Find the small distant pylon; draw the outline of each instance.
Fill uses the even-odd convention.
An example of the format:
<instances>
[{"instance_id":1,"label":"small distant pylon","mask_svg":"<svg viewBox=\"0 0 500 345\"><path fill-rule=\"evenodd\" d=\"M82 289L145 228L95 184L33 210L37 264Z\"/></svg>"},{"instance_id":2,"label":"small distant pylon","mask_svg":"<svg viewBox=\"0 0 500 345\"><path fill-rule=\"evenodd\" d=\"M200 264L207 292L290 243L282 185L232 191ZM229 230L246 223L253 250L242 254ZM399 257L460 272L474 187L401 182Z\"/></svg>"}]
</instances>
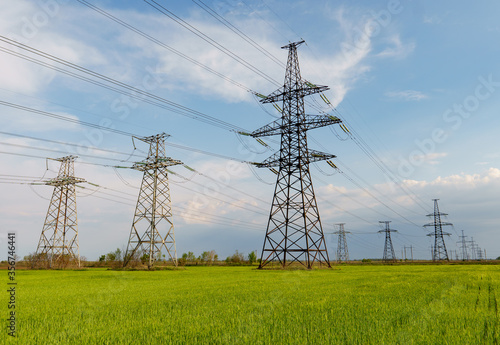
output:
<instances>
[{"instance_id":1,"label":"small distant pylon","mask_svg":"<svg viewBox=\"0 0 500 345\"><path fill-rule=\"evenodd\" d=\"M385 224L385 228L383 230L377 231L380 233L384 232L385 234L385 241L383 257L383 261L386 262L394 262L397 260L395 254L394 248L393 247L390 233L393 232L397 232L397 230L390 229L389 225L390 221L379 221L379 223L384 224Z\"/></svg>"},{"instance_id":2,"label":"small distant pylon","mask_svg":"<svg viewBox=\"0 0 500 345\"><path fill-rule=\"evenodd\" d=\"M339 224L335 224L339 227L338 231L337 231L332 234L338 234L337 258L338 263L339 262L345 262L349 261L349 255L347 243L346 238L346 233L350 233L351 232L346 232L344 228L345 223L337 223Z\"/></svg>"},{"instance_id":3,"label":"small distant pylon","mask_svg":"<svg viewBox=\"0 0 500 345\"><path fill-rule=\"evenodd\" d=\"M36 252L33 266L46 266L50 268L56 267L62 268L74 262L80 268L80 260L78 234L77 211L75 187L77 183L87 182L85 180L74 176L74 162L77 156L67 156L53 160L61 163L58 175L56 178L48 180L45 184L54 187L48 210Z\"/></svg>"},{"instance_id":4,"label":"small distant pylon","mask_svg":"<svg viewBox=\"0 0 500 345\"><path fill-rule=\"evenodd\" d=\"M447 222L443 222L441 219L442 216L447 216L448 214L439 212L438 199L433 199L434 203L434 213L426 215L429 217L433 217L433 222L424 225L424 227L434 227L434 232L427 235L428 236L433 236L435 240L434 242L432 259L435 261L449 261L449 259L444 240L443 235L452 235L449 233L443 232L442 226L450 226L454 224Z\"/></svg>"},{"instance_id":5,"label":"small distant pylon","mask_svg":"<svg viewBox=\"0 0 500 345\"><path fill-rule=\"evenodd\" d=\"M469 261L469 256L467 250L467 243L466 238L468 237L464 235L464 230L462 230L462 236L459 236L460 239L462 239L458 242L456 242L460 244L460 246L462 257L462 261Z\"/></svg>"},{"instance_id":6,"label":"small distant pylon","mask_svg":"<svg viewBox=\"0 0 500 345\"><path fill-rule=\"evenodd\" d=\"M177 267L177 257L171 206L170 191L168 181L168 167L183 163L166 156L165 149L165 140L169 135L164 133L156 135L137 139L150 145L147 159L136 163L131 168L144 173L128 243L124 261L125 267L134 256L146 254L148 261L148 268L152 267L157 260L161 259L162 248Z\"/></svg>"}]
</instances>

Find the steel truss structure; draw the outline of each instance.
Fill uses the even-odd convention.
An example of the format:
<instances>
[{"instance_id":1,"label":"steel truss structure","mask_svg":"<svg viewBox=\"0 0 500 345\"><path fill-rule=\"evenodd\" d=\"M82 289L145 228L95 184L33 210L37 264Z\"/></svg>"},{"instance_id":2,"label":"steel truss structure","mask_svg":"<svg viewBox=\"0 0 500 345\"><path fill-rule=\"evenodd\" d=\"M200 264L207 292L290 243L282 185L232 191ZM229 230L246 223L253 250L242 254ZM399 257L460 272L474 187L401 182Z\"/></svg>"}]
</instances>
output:
<instances>
[{"instance_id":1,"label":"steel truss structure","mask_svg":"<svg viewBox=\"0 0 500 345\"><path fill-rule=\"evenodd\" d=\"M286 45L281 49L288 49L288 56L284 86L262 99L262 103L282 103L282 118L251 133L254 138L276 135L281 135L281 146L279 152L260 163L255 163L256 167L269 168L278 168L277 180L261 257L259 269L274 262L283 267L298 263L310 269L316 263L330 267L329 259L310 173L309 163L334 158L334 155L308 149L306 132L312 129L342 122L337 117L322 115L306 115L304 108L304 97L325 91L329 87L315 85L301 78L297 51L297 47L305 41L301 41Z\"/></svg>"},{"instance_id":2,"label":"steel truss structure","mask_svg":"<svg viewBox=\"0 0 500 345\"><path fill-rule=\"evenodd\" d=\"M77 156L67 156L53 160L61 163L57 178L48 180L45 184L54 187L52 195L33 263L34 266L46 266L50 268L63 268L70 264L75 264L80 268L80 260L78 234L76 195L75 187L77 183L87 182L85 180L74 176L74 162Z\"/></svg>"},{"instance_id":3,"label":"steel truss structure","mask_svg":"<svg viewBox=\"0 0 500 345\"><path fill-rule=\"evenodd\" d=\"M384 224L385 224L385 228L377 232L381 233L385 233L385 241L383 257L383 261L386 262L394 262L397 260L393 246L391 237L390 233L393 232L397 232L397 230L390 229L389 225L390 221L379 221L379 223Z\"/></svg>"},{"instance_id":4,"label":"steel truss structure","mask_svg":"<svg viewBox=\"0 0 500 345\"><path fill-rule=\"evenodd\" d=\"M344 228L345 223L338 223L339 230L333 233L334 234L338 234L337 256L337 262L345 262L349 261L349 255L346 237L346 233L350 233L351 232L346 232Z\"/></svg>"},{"instance_id":5,"label":"steel truss structure","mask_svg":"<svg viewBox=\"0 0 500 345\"><path fill-rule=\"evenodd\" d=\"M434 203L434 213L426 215L433 218L433 222L424 225L424 227L434 227L434 232L427 234L427 236L434 236L434 242L432 260L435 261L449 261L447 250L445 244L443 235L452 235L449 233L443 232L442 226L451 226L454 224L447 222L443 222L441 219L442 216L447 216L448 214L439 212L438 199L433 199Z\"/></svg>"},{"instance_id":6,"label":"steel truss structure","mask_svg":"<svg viewBox=\"0 0 500 345\"><path fill-rule=\"evenodd\" d=\"M166 156L165 149L165 139L169 136L163 133L156 135L137 139L150 145L148 155L146 159L133 165L131 168L143 172L143 177L124 260L124 267L135 257L146 255L148 268L153 267L155 262L161 258L163 252L177 267L177 258L170 194L168 179L168 167L183 163Z\"/></svg>"}]
</instances>

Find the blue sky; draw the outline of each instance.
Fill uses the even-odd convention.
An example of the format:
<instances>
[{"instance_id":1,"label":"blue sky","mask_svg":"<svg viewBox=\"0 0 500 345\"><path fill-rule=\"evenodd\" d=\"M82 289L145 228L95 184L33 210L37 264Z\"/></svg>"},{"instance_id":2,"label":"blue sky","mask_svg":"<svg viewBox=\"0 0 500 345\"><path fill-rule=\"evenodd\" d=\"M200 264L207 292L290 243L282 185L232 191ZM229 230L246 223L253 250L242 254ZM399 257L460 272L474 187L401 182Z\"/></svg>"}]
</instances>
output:
<instances>
[{"instance_id":1,"label":"blue sky","mask_svg":"<svg viewBox=\"0 0 500 345\"><path fill-rule=\"evenodd\" d=\"M455 250L461 229L487 251L488 258L500 256L499 214L500 170L499 133L500 81L498 3L484 0L480 6L464 1L314 1L253 1L223 0L203 2L276 58L278 64L223 26L193 1L156 1L173 13L280 84L283 79L287 52L279 48L290 41L307 40L299 49L302 77L315 83L331 86L325 95L334 103L337 113L356 135L349 137L338 127L317 129L309 133L311 148L335 154L343 174L335 173L325 162L311 166L324 232L333 232L335 223L346 222L351 259L381 257L385 238L378 233L380 220L390 220L399 233L392 237L398 258L403 247L413 245L416 258L430 258L430 241L421 225L427 224L433 198L439 198L441 210L449 214L448 220L454 224L446 241L448 249ZM260 106L247 88L266 95L278 87L218 50L143 1L87 1L244 87L239 87L131 31L76 1L64 0L15 1L0 12L0 35L76 64L252 132L280 116L271 105ZM170 142L247 161L262 161L280 146L267 138L268 150L254 140L113 92L0 51L0 100L97 124L102 123L143 137L161 132L171 133ZM170 178L178 252L216 250L222 258L238 250L245 253L261 249L276 176L268 170L252 170L245 164L168 146L168 154L220 183L195 174L181 167L171 169L191 181L174 176ZM141 173L123 168L118 176L112 168L77 163L76 175L113 191L82 189L77 192L81 255L94 260L99 255L127 245ZM0 151L54 158L67 154L88 154L106 159L81 158L77 161L110 164L128 157L94 150L98 148L133 153L131 138L1 106L2 132L79 144L80 148L0 134ZM36 249L52 189L48 187L1 183L0 226L3 244L9 231L17 231L21 257ZM55 177L58 165L43 159L1 153L1 175ZM306 112L331 111L317 95ZM336 237L326 234L330 257L335 257ZM0 41L0 47L29 55L24 51ZM360 147L368 147L377 155L372 160ZM140 156L119 164L129 166ZM148 148L138 145L138 156ZM376 164L391 172L391 179ZM36 150L32 147L65 152Z\"/></svg>"}]
</instances>

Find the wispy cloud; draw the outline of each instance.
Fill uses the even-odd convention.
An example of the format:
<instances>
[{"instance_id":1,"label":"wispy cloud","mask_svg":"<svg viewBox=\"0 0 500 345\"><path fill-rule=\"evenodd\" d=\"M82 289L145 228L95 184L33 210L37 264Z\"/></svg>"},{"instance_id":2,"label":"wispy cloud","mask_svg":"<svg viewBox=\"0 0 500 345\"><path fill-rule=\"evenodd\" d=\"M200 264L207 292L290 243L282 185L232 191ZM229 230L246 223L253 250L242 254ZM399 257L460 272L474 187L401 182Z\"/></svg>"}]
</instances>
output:
<instances>
[{"instance_id":1,"label":"wispy cloud","mask_svg":"<svg viewBox=\"0 0 500 345\"><path fill-rule=\"evenodd\" d=\"M406 184L413 187L442 186L453 187L461 189L466 188L473 188L490 185L491 186L495 185L500 186L500 169L492 167L482 173L467 174L463 173L442 177L440 176L431 181L421 181L409 180L405 181Z\"/></svg>"},{"instance_id":2,"label":"wispy cloud","mask_svg":"<svg viewBox=\"0 0 500 345\"><path fill-rule=\"evenodd\" d=\"M445 153L432 153L428 154L416 156L415 155L414 159L432 165L436 165L440 163L439 159L447 156L449 154Z\"/></svg>"},{"instance_id":3,"label":"wispy cloud","mask_svg":"<svg viewBox=\"0 0 500 345\"><path fill-rule=\"evenodd\" d=\"M394 35L389 37L387 41L388 43L386 48L375 56L383 58L388 58L401 59L406 57L412 53L416 47L415 43L408 43L404 44L401 40L400 35Z\"/></svg>"},{"instance_id":4,"label":"wispy cloud","mask_svg":"<svg viewBox=\"0 0 500 345\"><path fill-rule=\"evenodd\" d=\"M394 98L406 101L419 101L427 98L429 97L425 94L419 91L413 90L404 90L400 91L390 91L385 93L386 97Z\"/></svg>"},{"instance_id":5,"label":"wispy cloud","mask_svg":"<svg viewBox=\"0 0 500 345\"><path fill-rule=\"evenodd\" d=\"M442 23L442 18L441 18L437 16L433 16L425 15L423 19L423 22L426 24L438 24Z\"/></svg>"}]
</instances>

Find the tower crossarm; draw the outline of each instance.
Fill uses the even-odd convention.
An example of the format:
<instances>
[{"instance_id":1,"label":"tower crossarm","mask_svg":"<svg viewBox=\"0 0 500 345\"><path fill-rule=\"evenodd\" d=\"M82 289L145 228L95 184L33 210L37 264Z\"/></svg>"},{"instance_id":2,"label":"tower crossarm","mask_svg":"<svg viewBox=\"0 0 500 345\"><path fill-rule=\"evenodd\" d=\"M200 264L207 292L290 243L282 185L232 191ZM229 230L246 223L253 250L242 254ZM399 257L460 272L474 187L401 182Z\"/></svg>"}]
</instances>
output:
<instances>
[{"instance_id":1,"label":"tower crossarm","mask_svg":"<svg viewBox=\"0 0 500 345\"><path fill-rule=\"evenodd\" d=\"M453 226L453 224L448 222L440 222L439 224L438 222L438 226L440 224L442 226ZM433 223L424 224L423 226L425 227L429 227L430 226L434 227L436 225L433 221Z\"/></svg>"},{"instance_id":2,"label":"tower crossarm","mask_svg":"<svg viewBox=\"0 0 500 345\"><path fill-rule=\"evenodd\" d=\"M342 121L341 119L335 116L331 115L306 115L306 120L304 124L307 130L326 126L334 124L341 123Z\"/></svg>"},{"instance_id":3,"label":"tower crossarm","mask_svg":"<svg viewBox=\"0 0 500 345\"><path fill-rule=\"evenodd\" d=\"M298 126L303 130L307 130L326 126L343 122L338 117L331 115L306 115L306 120L299 123L293 123L284 125L282 119L275 120L275 121L256 130L250 134L253 138L266 136L279 135L288 131L296 131Z\"/></svg>"},{"instance_id":4,"label":"tower crossarm","mask_svg":"<svg viewBox=\"0 0 500 345\"><path fill-rule=\"evenodd\" d=\"M262 127L252 132L250 135L255 138L258 137L277 135L281 134L284 127L282 124L282 119L279 119L274 121L269 124Z\"/></svg>"},{"instance_id":5,"label":"tower crossarm","mask_svg":"<svg viewBox=\"0 0 500 345\"><path fill-rule=\"evenodd\" d=\"M71 176L62 176L64 177L59 177L49 180L43 184L53 186L62 186L86 182L86 180L82 178L79 178Z\"/></svg>"},{"instance_id":6,"label":"tower crossarm","mask_svg":"<svg viewBox=\"0 0 500 345\"><path fill-rule=\"evenodd\" d=\"M437 213L433 213L425 215L428 217L434 217L435 215L442 216L448 216L448 214L446 213L439 212Z\"/></svg>"},{"instance_id":7,"label":"tower crossarm","mask_svg":"<svg viewBox=\"0 0 500 345\"><path fill-rule=\"evenodd\" d=\"M290 96L290 92L296 93L301 97L309 96L310 95L323 92L330 89L328 86L316 85L306 81L301 81L301 83L295 88L291 90L286 89L285 87L281 87L264 98L259 101L262 103L270 103L281 102L285 100L288 100Z\"/></svg>"},{"instance_id":8,"label":"tower crossarm","mask_svg":"<svg viewBox=\"0 0 500 345\"><path fill-rule=\"evenodd\" d=\"M251 163L260 168L264 168L279 167L283 165L287 165L283 158L280 156L280 152L277 152L262 162L258 163ZM308 163L309 163L336 158L336 156L334 155L313 150L308 150L309 155L308 156ZM296 160L291 161L287 164L290 165L299 164L300 160L296 158Z\"/></svg>"},{"instance_id":9,"label":"tower crossarm","mask_svg":"<svg viewBox=\"0 0 500 345\"><path fill-rule=\"evenodd\" d=\"M146 160L141 162L137 162L133 164L132 169L140 171L145 171L154 169L158 168L167 167L183 164L180 160L174 160L168 157L164 158L160 158L153 160Z\"/></svg>"},{"instance_id":10,"label":"tower crossarm","mask_svg":"<svg viewBox=\"0 0 500 345\"><path fill-rule=\"evenodd\" d=\"M435 235L435 233L433 232L428 234L425 236L434 237ZM443 232L442 231L442 235L451 236L451 233Z\"/></svg>"}]
</instances>

